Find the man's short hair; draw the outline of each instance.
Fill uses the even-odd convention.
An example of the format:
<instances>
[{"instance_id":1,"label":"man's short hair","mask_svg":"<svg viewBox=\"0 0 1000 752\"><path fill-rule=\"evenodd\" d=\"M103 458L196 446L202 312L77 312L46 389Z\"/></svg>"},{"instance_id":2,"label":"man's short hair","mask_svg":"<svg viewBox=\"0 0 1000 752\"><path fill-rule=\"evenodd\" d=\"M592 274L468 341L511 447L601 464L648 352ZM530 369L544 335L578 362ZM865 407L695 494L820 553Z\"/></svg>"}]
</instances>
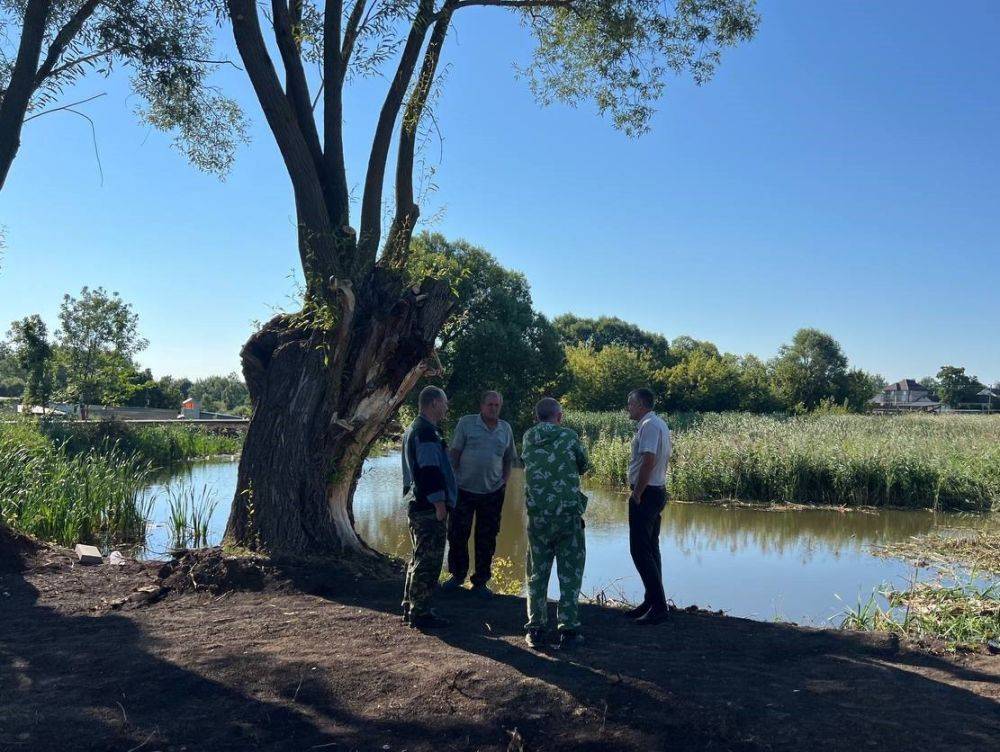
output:
<instances>
[{"instance_id":1,"label":"man's short hair","mask_svg":"<svg viewBox=\"0 0 1000 752\"><path fill-rule=\"evenodd\" d=\"M418 401L420 410L423 410L431 406L439 400L446 399L446 394L442 389L436 386L427 386L420 392Z\"/></svg>"},{"instance_id":2,"label":"man's short hair","mask_svg":"<svg viewBox=\"0 0 1000 752\"><path fill-rule=\"evenodd\" d=\"M495 396L499 398L502 403L503 397L498 391L494 390L487 390L482 393L480 400L480 405L484 404L490 397Z\"/></svg>"},{"instance_id":3,"label":"man's short hair","mask_svg":"<svg viewBox=\"0 0 1000 752\"><path fill-rule=\"evenodd\" d=\"M539 421L548 422L552 420L562 411L558 401L551 397L547 397L540 400L537 404L535 410L536 417Z\"/></svg>"},{"instance_id":4,"label":"man's short hair","mask_svg":"<svg viewBox=\"0 0 1000 752\"><path fill-rule=\"evenodd\" d=\"M639 388L632 391L631 395L646 408L652 410L655 405L655 394L651 389L645 388Z\"/></svg>"}]
</instances>

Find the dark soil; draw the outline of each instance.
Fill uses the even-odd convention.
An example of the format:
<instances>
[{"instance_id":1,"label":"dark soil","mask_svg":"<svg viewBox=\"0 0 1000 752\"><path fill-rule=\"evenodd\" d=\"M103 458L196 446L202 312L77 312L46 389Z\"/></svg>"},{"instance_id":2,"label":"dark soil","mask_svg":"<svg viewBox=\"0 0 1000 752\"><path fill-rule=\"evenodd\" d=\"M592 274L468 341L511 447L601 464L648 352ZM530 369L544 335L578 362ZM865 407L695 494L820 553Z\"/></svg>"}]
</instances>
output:
<instances>
[{"instance_id":1,"label":"dark soil","mask_svg":"<svg viewBox=\"0 0 1000 752\"><path fill-rule=\"evenodd\" d=\"M674 612L666 625L635 628L615 608L584 606L587 644L572 652L533 653L523 642L524 601L504 596L485 603L463 593L441 600L440 610L453 618L453 626L434 634L407 629L398 619L401 577L382 564L326 568L224 560L218 552L188 556L180 564L79 567L69 552L22 542L17 555L0 560L0 750L113 750L124 752L167 750L782 750L1000 750L1000 658L984 655L946 655L902 645L889 637L751 621L694 611Z\"/></svg>"}]
</instances>

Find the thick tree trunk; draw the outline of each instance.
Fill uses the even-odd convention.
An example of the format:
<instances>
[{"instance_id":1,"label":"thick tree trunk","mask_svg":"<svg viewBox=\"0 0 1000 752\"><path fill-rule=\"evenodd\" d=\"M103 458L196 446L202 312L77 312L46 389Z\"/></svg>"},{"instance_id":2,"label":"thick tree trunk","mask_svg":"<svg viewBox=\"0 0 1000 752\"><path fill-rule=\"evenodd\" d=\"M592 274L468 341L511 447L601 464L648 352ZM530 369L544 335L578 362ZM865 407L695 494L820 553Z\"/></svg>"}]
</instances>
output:
<instances>
[{"instance_id":1,"label":"thick tree trunk","mask_svg":"<svg viewBox=\"0 0 1000 752\"><path fill-rule=\"evenodd\" d=\"M371 284L359 294L357 306L351 287L341 284L335 324L325 315L296 314L276 317L249 340L242 352L243 367L254 410L240 462L238 483L226 535L228 542L276 556L326 555L368 549L353 528L352 497L365 457L413 386L434 362L433 343L453 300L447 284L430 281L399 296L398 285L376 271Z\"/></svg>"}]
</instances>

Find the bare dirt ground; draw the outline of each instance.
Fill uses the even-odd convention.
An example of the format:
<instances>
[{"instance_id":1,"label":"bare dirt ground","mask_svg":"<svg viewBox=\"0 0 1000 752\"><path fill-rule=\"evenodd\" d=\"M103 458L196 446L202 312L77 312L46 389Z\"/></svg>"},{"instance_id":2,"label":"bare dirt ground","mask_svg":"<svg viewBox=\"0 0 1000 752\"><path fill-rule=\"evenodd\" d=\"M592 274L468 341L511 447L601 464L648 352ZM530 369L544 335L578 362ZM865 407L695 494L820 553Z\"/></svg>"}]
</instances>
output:
<instances>
[{"instance_id":1,"label":"bare dirt ground","mask_svg":"<svg viewBox=\"0 0 1000 752\"><path fill-rule=\"evenodd\" d=\"M162 750L693 750L1000 750L1000 658L987 655L948 656L873 635L756 622L701 612L677 612L660 628L634 628L616 609L584 606L587 645L573 652L534 653L522 642L523 601L506 596L485 604L462 593L439 603L454 620L450 629L426 634L404 627L398 617L401 577L390 572L331 570L227 563L217 554L174 565L76 566L70 552L27 544L0 540L0 750L149 751Z\"/></svg>"}]
</instances>

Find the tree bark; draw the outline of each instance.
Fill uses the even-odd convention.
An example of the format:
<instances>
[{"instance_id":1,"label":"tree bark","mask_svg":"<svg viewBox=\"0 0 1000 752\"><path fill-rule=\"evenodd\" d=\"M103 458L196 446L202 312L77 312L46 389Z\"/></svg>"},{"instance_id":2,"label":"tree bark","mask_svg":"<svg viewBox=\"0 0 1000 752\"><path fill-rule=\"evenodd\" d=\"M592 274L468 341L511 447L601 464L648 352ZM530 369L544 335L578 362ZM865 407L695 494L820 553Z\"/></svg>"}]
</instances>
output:
<instances>
[{"instance_id":1,"label":"tree bark","mask_svg":"<svg viewBox=\"0 0 1000 752\"><path fill-rule=\"evenodd\" d=\"M254 410L240 462L238 484L225 538L232 544L280 557L339 554L369 550L353 528L352 496L366 455L417 380L432 368L434 337L450 311L452 296L447 284L428 280L419 289L400 289L399 277L377 269L357 299L365 302L356 308L354 290L346 283L337 283L338 323L332 328L310 321L302 314L276 316L248 341L240 355Z\"/></svg>"},{"instance_id":2,"label":"tree bark","mask_svg":"<svg viewBox=\"0 0 1000 752\"><path fill-rule=\"evenodd\" d=\"M29 0L25 10L17 56L13 68L9 84L0 101L0 190L3 186L20 145L20 136L26 112L35 89L35 82L47 20L51 4L50 0Z\"/></svg>"}]
</instances>

